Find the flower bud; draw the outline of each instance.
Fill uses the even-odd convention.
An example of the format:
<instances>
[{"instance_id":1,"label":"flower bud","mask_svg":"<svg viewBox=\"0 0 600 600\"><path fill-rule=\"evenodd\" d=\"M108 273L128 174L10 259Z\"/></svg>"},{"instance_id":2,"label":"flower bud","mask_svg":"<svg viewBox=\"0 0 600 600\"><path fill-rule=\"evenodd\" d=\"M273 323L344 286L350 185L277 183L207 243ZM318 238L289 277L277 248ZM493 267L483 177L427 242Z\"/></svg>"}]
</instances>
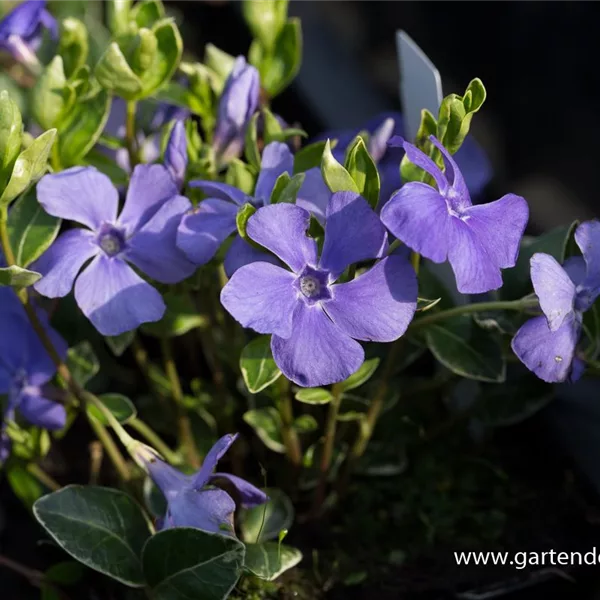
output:
<instances>
[{"instance_id":1,"label":"flower bud","mask_svg":"<svg viewBox=\"0 0 600 600\"><path fill-rule=\"evenodd\" d=\"M178 189L181 190L184 182L188 161L186 132L183 120L177 120L172 128L165 151L164 158L164 163L171 175Z\"/></svg>"}]
</instances>

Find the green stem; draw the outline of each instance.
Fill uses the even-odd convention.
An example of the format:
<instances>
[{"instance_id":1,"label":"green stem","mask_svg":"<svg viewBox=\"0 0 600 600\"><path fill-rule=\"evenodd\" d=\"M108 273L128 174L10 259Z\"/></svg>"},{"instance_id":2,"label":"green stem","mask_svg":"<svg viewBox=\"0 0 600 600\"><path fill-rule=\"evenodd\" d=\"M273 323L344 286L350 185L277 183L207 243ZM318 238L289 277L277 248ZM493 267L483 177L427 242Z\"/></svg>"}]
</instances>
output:
<instances>
[{"instance_id":1,"label":"green stem","mask_svg":"<svg viewBox=\"0 0 600 600\"><path fill-rule=\"evenodd\" d=\"M129 156L130 165L131 171L139 163L139 159L135 126L135 118L137 105L136 101L128 101L126 107L126 144Z\"/></svg>"},{"instance_id":2,"label":"green stem","mask_svg":"<svg viewBox=\"0 0 600 600\"><path fill-rule=\"evenodd\" d=\"M457 306L443 311L433 313L419 318L412 322L408 329L410 333L430 325L453 317L480 312L499 310L511 310L520 311L538 306L539 303L537 299L532 299L527 298L513 301L494 301L477 303Z\"/></svg>"},{"instance_id":3,"label":"green stem","mask_svg":"<svg viewBox=\"0 0 600 600\"><path fill-rule=\"evenodd\" d=\"M332 460L337 429L337 420L341 403L343 388L339 383L332 386L332 399L329 405L323 450L321 458L319 479L314 498L313 509L313 513L317 514L321 510L326 494L327 482Z\"/></svg>"},{"instance_id":4,"label":"green stem","mask_svg":"<svg viewBox=\"0 0 600 600\"><path fill-rule=\"evenodd\" d=\"M411 263L415 272L418 276L419 273L420 263L420 254L415 252L411 252Z\"/></svg>"},{"instance_id":5,"label":"green stem","mask_svg":"<svg viewBox=\"0 0 600 600\"><path fill-rule=\"evenodd\" d=\"M134 418L128 422L128 425L134 429L150 443L169 463L177 465L181 463L181 458L176 452L172 451L154 430L138 418Z\"/></svg>"},{"instance_id":6,"label":"green stem","mask_svg":"<svg viewBox=\"0 0 600 600\"><path fill-rule=\"evenodd\" d=\"M297 433L293 426L294 420L292 401L290 391L290 383L282 374L279 379L279 394L277 400L277 407L281 418L282 426L282 435L288 459L296 469L300 468L302 461L302 451Z\"/></svg>"},{"instance_id":7,"label":"green stem","mask_svg":"<svg viewBox=\"0 0 600 600\"><path fill-rule=\"evenodd\" d=\"M37 479L41 483L49 489L53 491L59 490L62 486L58 483L35 463L32 462L27 465L27 471Z\"/></svg>"},{"instance_id":8,"label":"green stem","mask_svg":"<svg viewBox=\"0 0 600 600\"><path fill-rule=\"evenodd\" d=\"M54 173L58 172L62 170L62 166L61 164L59 150L57 141L55 141L52 147L50 158L52 169Z\"/></svg>"},{"instance_id":9,"label":"green stem","mask_svg":"<svg viewBox=\"0 0 600 600\"><path fill-rule=\"evenodd\" d=\"M389 245L387 254L389 255L393 253L394 251L402 245L402 243L400 240L396 239Z\"/></svg>"},{"instance_id":10,"label":"green stem","mask_svg":"<svg viewBox=\"0 0 600 600\"><path fill-rule=\"evenodd\" d=\"M125 460L114 441L108 432L105 426L100 423L97 419L90 415L88 415L88 420L96 436L103 445L119 476L124 482L130 481L131 475Z\"/></svg>"},{"instance_id":11,"label":"green stem","mask_svg":"<svg viewBox=\"0 0 600 600\"><path fill-rule=\"evenodd\" d=\"M164 365L164 369L171 386L171 395L177 409L177 422L180 441L183 447L185 457L190 466L194 468L199 468L201 461L200 456L193 435L190 420L184 405L183 394L178 373L174 359L172 355L171 346L168 338L162 337L161 343Z\"/></svg>"}]
</instances>

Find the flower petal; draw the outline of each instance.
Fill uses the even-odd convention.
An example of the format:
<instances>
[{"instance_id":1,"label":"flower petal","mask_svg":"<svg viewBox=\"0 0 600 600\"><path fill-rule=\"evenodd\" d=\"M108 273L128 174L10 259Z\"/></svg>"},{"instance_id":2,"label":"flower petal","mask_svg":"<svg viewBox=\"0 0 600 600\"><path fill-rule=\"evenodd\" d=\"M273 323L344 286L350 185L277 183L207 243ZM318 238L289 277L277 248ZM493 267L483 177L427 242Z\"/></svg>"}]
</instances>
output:
<instances>
[{"instance_id":1,"label":"flower petal","mask_svg":"<svg viewBox=\"0 0 600 600\"><path fill-rule=\"evenodd\" d=\"M175 244L182 215L191 207L190 201L182 196L175 196L165 202L152 218L130 238L126 256L132 263L153 279L163 283L175 283L187 278L196 271L196 266L186 258L185 254Z\"/></svg>"},{"instance_id":2,"label":"flower petal","mask_svg":"<svg viewBox=\"0 0 600 600\"><path fill-rule=\"evenodd\" d=\"M97 229L103 222L115 222L118 206L118 192L108 177L93 167L74 167L58 173L45 175L37 185L37 198L44 210L51 215L80 223L93 230Z\"/></svg>"},{"instance_id":3,"label":"flower petal","mask_svg":"<svg viewBox=\"0 0 600 600\"><path fill-rule=\"evenodd\" d=\"M575 234L575 238L576 242L583 254L587 267L587 271L588 287L596 288L600 286L600 221L596 220L592 220L581 223L577 228Z\"/></svg>"},{"instance_id":4,"label":"flower petal","mask_svg":"<svg viewBox=\"0 0 600 600\"><path fill-rule=\"evenodd\" d=\"M259 244L272 252L291 268L294 272L299 272L308 264L316 267L317 257L317 248L315 240L306 235L310 222L310 214L305 210L293 204L281 203L260 208L248 221L247 230L249 237Z\"/></svg>"},{"instance_id":5,"label":"flower petal","mask_svg":"<svg viewBox=\"0 0 600 600\"><path fill-rule=\"evenodd\" d=\"M580 333L580 324L573 318L566 319L556 331L551 331L545 316L540 316L529 320L520 328L512 341L512 349L525 366L543 380L547 382L559 382L564 381L568 378L571 371L576 346Z\"/></svg>"},{"instance_id":6,"label":"flower petal","mask_svg":"<svg viewBox=\"0 0 600 600\"><path fill-rule=\"evenodd\" d=\"M453 192L446 194L454 208L465 209L471 205L470 195L462 174L458 166L447 149L443 145L435 136L431 135L429 138L431 142L441 153L445 166L445 176Z\"/></svg>"},{"instance_id":7,"label":"flower petal","mask_svg":"<svg viewBox=\"0 0 600 600\"><path fill-rule=\"evenodd\" d=\"M414 145L408 142L398 135L392 137L387 144L392 148L403 147L406 155L411 162L425 171L433 177L441 194L445 194L449 188L449 183L446 176L432 159Z\"/></svg>"},{"instance_id":8,"label":"flower petal","mask_svg":"<svg viewBox=\"0 0 600 600\"><path fill-rule=\"evenodd\" d=\"M225 454L236 440L239 434L226 434L219 439L212 447L205 458L200 469L193 477L190 485L195 489L200 489L207 484L216 467L218 462Z\"/></svg>"},{"instance_id":9,"label":"flower petal","mask_svg":"<svg viewBox=\"0 0 600 600\"><path fill-rule=\"evenodd\" d=\"M539 300L541 308L547 319L550 331L556 331L567 317L572 314L576 295L576 288L573 282L565 270L552 256L542 253L535 253L530 260L532 284Z\"/></svg>"},{"instance_id":10,"label":"flower petal","mask_svg":"<svg viewBox=\"0 0 600 600\"><path fill-rule=\"evenodd\" d=\"M236 218L238 206L227 201L213 198L201 201L197 208L183 217L177 231L176 242L178 248L184 252L189 259L198 265L203 265L211 260L227 237L236 231Z\"/></svg>"},{"instance_id":11,"label":"flower petal","mask_svg":"<svg viewBox=\"0 0 600 600\"><path fill-rule=\"evenodd\" d=\"M498 289L503 284L500 270L491 258L480 240L465 222L459 218L451 216L452 234L448 251L448 259L455 274L458 291L464 294L476 294Z\"/></svg>"},{"instance_id":12,"label":"flower petal","mask_svg":"<svg viewBox=\"0 0 600 600\"><path fill-rule=\"evenodd\" d=\"M139 164L134 169L130 181L124 206L118 219L118 223L125 228L129 235L143 227L156 213L167 200L178 194L178 190L169 172L165 166L160 164Z\"/></svg>"},{"instance_id":13,"label":"flower petal","mask_svg":"<svg viewBox=\"0 0 600 600\"><path fill-rule=\"evenodd\" d=\"M275 362L286 377L298 385L305 387L316 387L342 381L358 370L364 361L364 352L360 344L351 338L329 319L318 304L309 307L303 302L298 302L294 315L292 333L288 340L273 334L271 346Z\"/></svg>"},{"instance_id":14,"label":"flower petal","mask_svg":"<svg viewBox=\"0 0 600 600\"><path fill-rule=\"evenodd\" d=\"M263 334L275 333L284 338L290 337L292 330L292 318L295 307L298 302L293 284L295 277L292 273L280 267L264 262L257 262L242 267L236 271L221 292L221 302L227 311L241 324Z\"/></svg>"},{"instance_id":15,"label":"flower petal","mask_svg":"<svg viewBox=\"0 0 600 600\"><path fill-rule=\"evenodd\" d=\"M245 480L232 474L216 472L210 478L211 483L219 479L225 479L234 486L240 496L241 507L248 509L255 507L265 503L269 498L264 492Z\"/></svg>"},{"instance_id":16,"label":"flower petal","mask_svg":"<svg viewBox=\"0 0 600 600\"><path fill-rule=\"evenodd\" d=\"M563 263L562 267L569 276L571 280L576 287L582 284L586 277L586 264L584 258L581 256L572 256Z\"/></svg>"},{"instance_id":17,"label":"flower petal","mask_svg":"<svg viewBox=\"0 0 600 600\"><path fill-rule=\"evenodd\" d=\"M520 242L528 220L529 210L525 198L512 194L507 194L500 199L491 203L472 206L464 210L463 217L468 225L477 235L481 244L485 247L488 254L498 267L503 268L513 267L518 257Z\"/></svg>"},{"instance_id":18,"label":"flower petal","mask_svg":"<svg viewBox=\"0 0 600 600\"><path fill-rule=\"evenodd\" d=\"M418 293L417 279L414 270L404 256L391 255L378 263L368 271L350 282L332 286L333 299L323 305L325 311L336 325L345 333L355 339L369 341L390 342L399 338L405 332L415 313Z\"/></svg>"},{"instance_id":19,"label":"flower petal","mask_svg":"<svg viewBox=\"0 0 600 600\"><path fill-rule=\"evenodd\" d=\"M238 235L234 237L225 257L224 264L224 268L227 276L230 277L241 267L255 262L267 262L276 265L280 264L277 258L271 254L261 250L252 245Z\"/></svg>"},{"instance_id":20,"label":"flower petal","mask_svg":"<svg viewBox=\"0 0 600 600\"><path fill-rule=\"evenodd\" d=\"M63 297L69 293L72 288L75 279L85 262L97 254L101 250L95 242L95 234L88 230L79 228L69 230L61 234L45 253L35 262L32 268L44 276L34 284L34 289L42 295L50 298Z\"/></svg>"},{"instance_id":21,"label":"flower petal","mask_svg":"<svg viewBox=\"0 0 600 600\"><path fill-rule=\"evenodd\" d=\"M115 336L134 329L143 323L161 320L166 307L158 291L140 278L124 261L101 254L97 256L78 278L75 287L75 298L82 311L102 335Z\"/></svg>"},{"instance_id":22,"label":"flower petal","mask_svg":"<svg viewBox=\"0 0 600 600\"><path fill-rule=\"evenodd\" d=\"M190 485L191 481L191 477L185 475L170 465L160 459L153 456L151 460L145 460L146 469L154 482L159 488L168 502L172 501L182 490Z\"/></svg>"},{"instance_id":23,"label":"flower petal","mask_svg":"<svg viewBox=\"0 0 600 600\"><path fill-rule=\"evenodd\" d=\"M6 38L10 35L14 35L26 39L35 34L42 20L42 12L45 10L46 0L28 0L19 4L0 21L0 38Z\"/></svg>"},{"instance_id":24,"label":"flower petal","mask_svg":"<svg viewBox=\"0 0 600 600\"><path fill-rule=\"evenodd\" d=\"M412 182L404 185L394 194L381 211L381 220L392 234L416 252L437 263L444 262L447 258L450 241L452 237L452 218L449 213L444 198L432 187L420 182Z\"/></svg>"},{"instance_id":25,"label":"flower petal","mask_svg":"<svg viewBox=\"0 0 600 600\"><path fill-rule=\"evenodd\" d=\"M388 142L396 129L396 125L394 119L390 117L386 117L381 123L372 133L368 141L368 149L374 161L377 163L382 159L388 147Z\"/></svg>"},{"instance_id":26,"label":"flower petal","mask_svg":"<svg viewBox=\"0 0 600 600\"><path fill-rule=\"evenodd\" d=\"M170 503L167 516L164 523L164 527L193 527L211 533L226 535L233 535L233 514L235 510L235 503L227 493L219 489L207 489L199 491L190 489L181 491Z\"/></svg>"},{"instance_id":27,"label":"flower petal","mask_svg":"<svg viewBox=\"0 0 600 600\"><path fill-rule=\"evenodd\" d=\"M288 145L280 142L272 142L264 148L261 163L261 168L256 185L254 195L255 199L263 205L268 204L275 184L279 176L286 172L291 176L293 175L294 159Z\"/></svg>"},{"instance_id":28,"label":"flower petal","mask_svg":"<svg viewBox=\"0 0 600 600\"><path fill-rule=\"evenodd\" d=\"M38 395L30 394L23 394L18 405L18 409L25 419L31 423L42 428L52 430L62 429L66 423L66 411L64 406Z\"/></svg>"},{"instance_id":29,"label":"flower petal","mask_svg":"<svg viewBox=\"0 0 600 600\"><path fill-rule=\"evenodd\" d=\"M313 215L323 224L325 223L325 217L331 194L329 189L323 179L320 168L314 167L305 172L305 177L296 199L296 204L308 211Z\"/></svg>"},{"instance_id":30,"label":"flower petal","mask_svg":"<svg viewBox=\"0 0 600 600\"><path fill-rule=\"evenodd\" d=\"M334 277L342 273L347 266L366 260L380 257L387 247L387 233L385 227L375 212L371 209L366 200L356 193L352 192L337 192L332 195L327 208L324 243L320 261L320 268L331 272Z\"/></svg>"},{"instance_id":31,"label":"flower petal","mask_svg":"<svg viewBox=\"0 0 600 600\"><path fill-rule=\"evenodd\" d=\"M231 202L239 206L252 201L252 198L235 187L228 184L214 181L195 180L188 183L189 187L196 188L200 188L208 197Z\"/></svg>"}]
</instances>

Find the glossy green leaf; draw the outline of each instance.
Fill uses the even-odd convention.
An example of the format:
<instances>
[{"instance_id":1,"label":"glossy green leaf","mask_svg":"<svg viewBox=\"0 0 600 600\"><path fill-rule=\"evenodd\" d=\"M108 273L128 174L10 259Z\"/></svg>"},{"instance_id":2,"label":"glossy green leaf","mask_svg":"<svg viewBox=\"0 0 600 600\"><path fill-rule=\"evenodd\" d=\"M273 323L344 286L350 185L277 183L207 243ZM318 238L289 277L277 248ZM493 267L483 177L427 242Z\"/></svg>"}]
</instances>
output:
<instances>
[{"instance_id":1,"label":"glossy green leaf","mask_svg":"<svg viewBox=\"0 0 600 600\"><path fill-rule=\"evenodd\" d=\"M359 369L344 381L340 385L344 391L348 391L357 388L367 382L373 375L379 366L380 361L379 357L371 359L365 360Z\"/></svg>"},{"instance_id":2,"label":"glossy green leaf","mask_svg":"<svg viewBox=\"0 0 600 600\"><path fill-rule=\"evenodd\" d=\"M433 324L424 331L428 347L434 355L442 364L453 372L466 378L495 383L502 383L505 379L506 364L497 336L492 332L484 330L478 327L472 327L470 320L466 317L453 318L439 324Z\"/></svg>"},{"instance_id":3,"label":"glossy green leaf","mask_svg":"<svg viewBox=\"0 0 600 600\"><path fill-rule=\"evenodd\" d=\"M128 100L133 100L140 97L142 93L142 82L139 76L135 74L129 65L123 53L116 42L112 42L105 51L95 68L95 75L99 83L108 91L116 94Z\"/></svg>"},{"instance_id":4,"label":"glossy green leaf","mask_svg":"<svg viewBox=\"0 0 600 600\"><path fill-rule=\"evenodd\" d=\"M211 110L210 102L210 98L204 98L199 96L186 87L179 83L172 81L167 83L164 87L157 92L156 96L159 101L164 102L189 109L192 113L203 116Z\"/></svg>"},{"instance_id":5,"label":"glossy green leaf","mask_svg":"<svg viewBox=\"0 0 600 600\"><path fill-rule=\"evenodd\" d=\"M182 527L162 531L150 538L144 547L142 558L144 572L154 600L224 600L235 586L242 572L245 554L245 546L240 541L233 537L212 534L196 529Z\"/></svg>"},{"instance_id":6,"label":"glossy green leaf","mask_svg":"<svg viewBox=\"0 0 600 600\"><path fill-rule=\"evenodd\" d=\"M270 336L259 336L246 345L241 354L240 359L240 367L244 381L248 390L255 394L260 392L275 382L281 374L281 372L273 359L270 344Z\"/></svg>"},{"instance_id":7,"label":"glossy green leaf","mask_svg":"<svg viewBox=\"0 0 600 600\"><path fill-rule=\"evenodd\" d=\"M104 405L121 424L125 424L137 416L137 411L130 399L123 395L110 393L97 396ZM110 425L105 415L95 405L89 404L86 407L87 413L101 423L106 426Z\"/></svg>"},{"instance_id":8,"label":"glossy green leaf","mask_svg":"<svg viewBox=\"0 0 600 600\"><path fill-rule=\"evenodd\" d=\"M257 111L251 118L245 133L245 142L244 151L246 159L250 165L251 165L258 171L260 170L261 162L261 158L257 141L257 125L259 114Z\"/></svg>"},{"instance_id":9,"label":"glossy green leaf","mask_svg":"<svg viewBox=\"0 0 600 600\"><path fill-rule=\"evenodd\" d=\"M85 387L89 380L93 378L98 373L100 368L100 364L95 354L91 345L88 341L83 341L68 349L67 361L67 365L73 377L80 385Z\"/></svg>"},{"instance_id":10,"label":"glossy green leaf","mask_svg":"<svg viewBox=\"0 0 600 600\"><path fill-rule=\"evenodd\" d=\"M66 552L85 565L123 583L132 587L141 587L145 585L145 580L140 559L142 548L150 534L148 524L140 507L134 500L124 493L115 489L91 486L71 485L40 499L34 505L34 515L50 535Z\"/></svg>"},{"instance_id":11,"label":"glossy green leaf","mask_svg":"<svg viewBox=\"0 0 600 600\"><path fill-rule=\"evenodd\" d=\"M81 21L73 17L69 17L61 22L60 29L60 38L58 52L62 56L64 64L64 72L69 79L78 69L86 63L89 50L88 35L87 29Z\"/></svg>"},{"instance_id":12,"label":"glossy green leaf","mask_svg":"<svg viewBox=\"0 0 600 600\"><path fill-rule=\"evenodd\" d=\"M379 173L373 159L369 153L362 137L358 136L354 142L348 150L345 164L345 168L353 179L357 187L359 192L367 201L374 210L379 202L380 182Z\"/></svg>"},{"instance_id":13,"label":"glossy green leaf","mask_svg":"<svg viewBox=\"0 0 600 600\"><path fill-rule=\"evenodd\" d=\"M264 408L253 409L246 412L243 416L244 421L253 428L255 432L263 443L271 450L278 453L285 453L285 447L281 432L282 425L280 416L277 410L273 407L262 407Z\"/></svg>"},{"instance_id":14,"label":"glossy green leaf","mask_svg":"<svg viewBox=\"0 0 600 600\"><path fill-rule=\"evenodd\" d=\"M24 151L20 153L16 161L8 183L0 199L0 205L4 205L8 204L27 189L30 185L36 182L45 172L47 168L48 158L56 136L56 129L52 129L43 133L30 144Z\"/></svg>"},{"instance_id":15,"label":"glossy green leaf","mask_svg":"<svg viewBox=\"0 0 600 600\"><path fill-rule=\"evenodd\" d=\"M80 163L97 142L106 124L110 113L111 97L106 91L101 90L95 95L84 101L78 102L70 113L67 119L62 124L58 142L60 159L63 167L73 166Z\"/></svg>"},{"instance_id":16,"label":"glossy green leaf","mask_svg":"<svg viewBox=\"0 0 600 600\"><path fill-rule=\"evenodd\" d=\"M331 151L330 141L328 139L324 148L321 165L321 171L324 180L331 192L348 191L359 193L358 187L349 173L334 157Z\"/></svg>"},{"instance_id":17,"label":"glossy green leaf","mask_svg":"<svg viewBox=\"0 0 600 600\"><path fill-rule=\"evenodd\" d=\"M6 90L0 91L0 189L2 191L12 172L14 164L21 150L21 146L23 126L21 113L18 106L11 98Z\"/></svg>"},{"instance_id":18,"label":"glossy green leaf","mask_svg":"<svg viewBox=\"0 0 600 600\"><path fill-rule=\"evenodd\" d=\"M132 0L107 0L106 5L108 26L115 37L126 33L129 29L130 15L132 3Z\"/></svg>"},{"instance_id":19,"label":"glossy green leaf","mask_svg":"<svg viewBox=\"0 0 600 600\"><path fill-rule=\"evenodd\" d=\"M139 28L151 28L156 22L165 17L165 9L163 3L159 0L141 0L135 4L131 12L131 17L136 23Z\"/></svg>"},{"instance_id":20,"label":"glossy green leaf","mask_svg":"<svg viewBox=\"0 0 600 600\"><path fill-rule=\"evenodd\" d=\"M235 187L248 195L252 195L255 187L256 179L256 175L254 169L246 163L238 159L235 158L229 163L224 182Z\"/></svg>"},{"instance_id":21,"label":"glossy green leaf","mask_svg":"<svg viewBox=\"0 0 600 600\"><path fill-rule=\"evenodd\" d=\"M56 55L44 70L34 86L32 93L32 112L35 119L43 129L47 129L57 126L66 106L66 79L62 56Z\"/></svg>"},{"instance_id":22,"label":"glossy green leaf","mask_svg":"<svg viewBox=\"0 0 600 600\"><path fill-rule=\"evenodd\" d=\"M298 416L293 423L293 428L299 433L309 433L317 430L319 426L317 420L311 415L306 414Z\"/></svg>"},{"instance_id":23,"label":"glossy green leaf","mask_svg":"<svg viewBox=\"0 0 600 600\"><path fill-rule=\"evenodd\" d=\"M39 498L44 494L45 490L41 483L22 466L16 463L10 465L6 472L6 476L9 484L12 490L29 510Z\"/></svg>"},{"instance_id":24,"label":"glossy green leaf","mask_svg":"<svg viewBox=\"0 0 600 600\"><path fill-rule=\"evenodd\" d=\"M27 267L41 256L50 246L57 237L61 223L60 219L47 214L37 200L35 189L31 189L15 202L10 211L7 224L9 239L15 258L15 262L22 267Z\"/></svg>"},{"instance_id":25,"label":"glossy green leaf","mask_svg":"<svg viewBox=\"0 0 600 600\"><path fill-rule=\"evenodd\" d=\"M215 73L218 85L215 85L215 91L220 94L226 80L233 69L235 57L214 46L214 45L210 43L205 46L205 63L208 68Z\"/></svg>"},{"instance_id":26,"label":"glossy green leaf","mask_svg":"<svg viewBox=\"0 0 600 600\"><path fill-rule=\"evenodd\" d=\"M329 404L333 398L332 394L327 390L323 388L303 388L296 391L295 398L299 401L308 404Z\"/></svg>"},{"instance_id":27,"label":"glossy green leaf","mask_svg":"<svg viewBox=\"0 0 600 600\"><path fill-rule=\"evenodd\" d=\"M255 576L265 580L272 581L278 578L281 574L297 565L302 559L302 553L298 549L275 542L267 542L260 544L246 544L245 568Z\"/></svg>"},{"instance_id":28,"label":"glossy green leaf","mask_svg":"<svg viewBox=\"0 0 600 600\"><path fill-rule=\"evenodd\" d=\"M296 152L294 156L294 174L305 172L310 169L319 167L320 168L324 151L327 143L327 141L319 141L305 146ZM330 146L330 150L334 148L338 140L329 140Z\"/></svg>"},{"instance_id":29,"label":"glossy green leaf","mask_svg":"<svg viewBox=\"0 0 600 600\"><path fill-rule=\"evenodd\" d=\"M147 71L152 68L157 57L158 47L158 41L152 30L145 28L141 28L137 33L131 54L126 56L129 64L135 74L143 78Z\"/></svg>"},{"instance_id":30,"label":"glossy green leaf","mask_svg":"<svg viewBox=\"0 0 600 600\"><path fill-rule=\"evenodd\" d=\"M242 3L242 10L244 18L249 27L253 37L258 39L268 51L273 47L279 34L287 19L287 12L288 0L244 0Z\"/></svg>"},{"instance_id":31,"label":"glossy green leaf","mask_svg":"<svg viewBox=\"0 0 600 600\"><path fill-rule=\"evenodd\" d=\"M251 241L247 233L247 224L249 219L253 216L257 209L250 203L246 203L239 209L236 215L236 222L237 230L240 236L247 241Z\"/></svg>"},{"instance_id":32,"label":"glossy green leaf","mask_svg":"<svg viewBox=\"0 0 600 600\"><path fill-rule=\"evenodd\" d=\"M289 497L281 490L274 488L264 489L269 498L268 502L250 509L245 509L240 512L240 527L242 540L247 543L261 543L278 538L281 531L290 529L294 521L295 513L293 504Z\"/></svg>"},{"instance_id":33,"label":"glossy green leaf","mask_svg":"<svg viewBox=\"0 0 600 600\"><path fill-rule=\"evenodd\" d=\"M83 577L85 573L85 569L80 563L72 561L64 561L54 565L47 570L44 575L47 580L60 585L69 586L77 584Z\"/></svg>"},{"instance_id":34,"label":"glossy green leaf","mask_svg":"<svg viewBox=\"0 0 600 600\"><path fill-rule=\"evenodd\" d=\"M305 177L305 173L299 173L290 178L289 174L285 172L278 178L273 189L271 200L271 204L280 203L295 203L299 192L304 182Z\"/></svg>"},{"instance_id":35,"label":"glossy green leaf","mask_svg":"<svg viewBox=\"0 0 600 600\"><path fill-rule=\"evenodd\" d=\"M41 278L41 274L37 272L28 270L14 265L9 267L0 268L0 286L8 286L16 288L22 288L31 286Z\"/></svg>"}]
</instances>

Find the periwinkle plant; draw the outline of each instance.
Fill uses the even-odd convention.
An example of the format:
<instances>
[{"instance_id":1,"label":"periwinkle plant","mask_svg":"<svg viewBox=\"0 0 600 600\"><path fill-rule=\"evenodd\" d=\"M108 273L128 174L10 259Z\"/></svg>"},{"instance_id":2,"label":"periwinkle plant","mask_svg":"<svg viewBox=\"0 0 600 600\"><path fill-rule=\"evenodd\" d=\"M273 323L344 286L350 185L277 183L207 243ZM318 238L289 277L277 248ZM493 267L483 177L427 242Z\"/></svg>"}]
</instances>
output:
<instances>
[{"instance_id":1,"label":"periwinkle plant","mask_svg":"<svg viewBox=\"0 0 600 600\"><path fill-rule=\"evenodd\" d=\"M491 203L476 203L489 176L489 164L468 134L471 120L486 98L482 82L474 78L463 96L447 96L437 117L425 111L416 142L402 139L402 115L377 116L363 131L334 133L298 147L304 131L286 126L302 115L273 115L269 102L292 81L300 66L301 28L281 0L245 1L244 14L255 37L247 60L209 46L204 62L182 61L182 36L160 1L109 2L108 21L112 36L95 65L88 53L88 29L74 18L58 29L44 2L26 0L0 22L0 47L31 68L44 28L56 56L40 69L34 89L23 89L20 102L0 92L0 244L0 393L3 397L0 457L12 483L25 475L42 483L14 488L54 540L75 559L125 585L144 588L152 598L226 598L242 575L273 579L302 559L301 551L281 543L291 522L290 501L279 488L285 487L303 508L313 495L308 518L317 519L343 501L350 477L366 460L377 462L377 424L393 393L414 381L413 358L430 351L440 372L482 382L486 389L540 377L546 398L556 384L595 374L599 368L600 221L577 224L543 241L544 253L535 253L536 241L522 239L529 218L526 199L510 193ZM86 419L114 468L112 487L69 485L68 464L56 481L39 466L54 444L68 443L73 422ZM260 442L291 464L285 468L252 452ZM17 106L29 99L34 107L25 123ZM447 288L455 283L466 302L456 304ZM386 418L401 423L404 408L399 404ZM151 113L152 131L141 132L142 115ZM23 131L53 126L32 141ZM142 372L144 385L129 373L132 363ZM455 273L442 282L446 260ZM531 256L531 287L523 247ZM257 433L238 440L238 428ZM224 471L213 473L219 459Z\"/></svg>"}]
</instances>

